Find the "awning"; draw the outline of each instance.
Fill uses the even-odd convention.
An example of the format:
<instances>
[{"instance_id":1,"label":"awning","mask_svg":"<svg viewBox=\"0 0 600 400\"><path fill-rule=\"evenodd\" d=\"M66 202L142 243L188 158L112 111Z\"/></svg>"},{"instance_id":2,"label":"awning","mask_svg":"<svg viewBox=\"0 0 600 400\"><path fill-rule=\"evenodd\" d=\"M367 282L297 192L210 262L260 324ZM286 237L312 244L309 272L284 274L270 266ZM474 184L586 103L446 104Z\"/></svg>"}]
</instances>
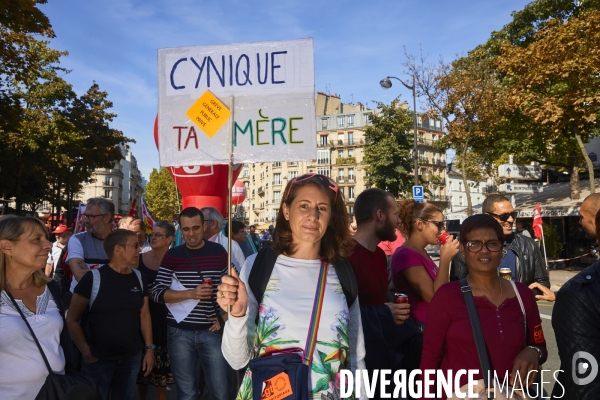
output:
<instances>
[{"instance_id":1,"label":"awning","mask_svg":"<svg viewBox=\"0 0 600 400\"><path fill-rule=\"evenodd\" d=\"M518 211L518 218L533 218L536 203L540 203L541 213L542 217L578 217L579 209L583 201L590 193L588 180L581 180L581 193L580 200L571 200L570 196L571 192L570 186L570 182L561 182L550 184L544 184L542 193L526 194L519 194L515 195L516 211ZM455 209L444 218L447 220L457 219L461 214L466 213L466 207L458 210ZM472 207L474 214L481 213L481 205ZM600 188L600 178L595 180L597 188ZM511 196L506 196L509 200Z\"/></svg>"}]
</instances>

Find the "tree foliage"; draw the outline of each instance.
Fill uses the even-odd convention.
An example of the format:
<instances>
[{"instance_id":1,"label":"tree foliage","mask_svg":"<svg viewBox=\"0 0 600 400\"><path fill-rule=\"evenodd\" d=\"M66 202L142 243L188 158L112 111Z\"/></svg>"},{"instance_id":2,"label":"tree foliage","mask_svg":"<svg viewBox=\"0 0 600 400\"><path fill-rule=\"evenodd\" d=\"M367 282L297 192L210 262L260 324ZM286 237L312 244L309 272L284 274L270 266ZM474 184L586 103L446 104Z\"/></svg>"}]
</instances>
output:
<instances>
[{"instance_id":1,"label":"tree foliage","mask_svg":"<svg viewBox=\"0 0 600 400\"><path fill-rule=\"evenodd\" d=\"M364 162L368 164L366 171L368 175L368 184L387 190L396 197L411 192L414 182L412 150L413 146L413 136L411 132L413 125L413 117L409 109L401 107L398 97L388 105L381 102L377 103L377 112L373 113L370 126L365 130L365 137Z\"/></svg>"},{"instance_id":2,"label":"tree foliage","mask_svg":"<svg viewBox=\"0 0 600 400\"><path fill-rule=\"evenodd\" d=\"M172 215L181 211L181 196L167 168L160 168L160 170L155 169L151 172L149 180L145 188L145 192L144 196L150 212L154 215L156 219L172 221Z\"/></svg>"},{"instance_id":3,"label":"tree foliage","mask_svg":"<svg viewBox=\"0 0 600 400\"><path fill-rule=\"evenodd\" d=\"M2 151L0 163L4 178L0 181L0 196L4 198L15 198L17 211L21 211L23 204L29 204L32 209L43 200L49 200L59 209L68 192L75 193L80 189L83 182L89 179L95 168L108 167L121 158L119 144L132 141L119 131L108 127L116 115L107 111L112 107L107 94L94 83L84 95L78 97L72 87L63 77L70 72L60 67L60 59L68 54L51 48L48 41L37 39L34 35L55 37L48 18L36 7L36 2L29 0L6 0L0 6L0 59L3 69L0 79L0 147Z\"/></svg>"},{"instance_id":4,"label":"tree foliage","mask_svg":"<svg viewBox=\"0 0 600 400\"><path fill-rule=\"evenodd\" d=\"M574 139L578 145L582 158L586 161L590 175L590 190L594 193L593 165L584 146L598 129L597 120L600 110L600 51L600 28L600 11L590 11L581 13L563 22L556 19L547 22L544 27L534 34L530 43L525 47L504 44L500 46L500 55L494 60L507 88L505 95L508 106L519 110L537 123L548 128L554 142L565 137Z\"/></svg>"},{"instance_id":5,"label":"tree foliage","mask_svg":"<svg viewBox=\"0 0 600 400\"><path fill-rule=\"evenodd\" d=\"M467 214L472 215L472 203L467 179L479 179L485 168L489 169L493 165L493 161L500 157L497 146L490 145L489 127L484 122L493 119L492 114L496 113L496 101L499 88L489 59L482 51L472 51L468 56L459 58L451 63L446 63L441 59L433 63L422 52L418 60L414 55L406 53L405 66L414 77L419 95L425 97L427 110L425 114L444 118L447 134L442 144L455 150L460 164L467 201ZM479 164L481 168L472 167Z\"/></svg>"}]
</instances>

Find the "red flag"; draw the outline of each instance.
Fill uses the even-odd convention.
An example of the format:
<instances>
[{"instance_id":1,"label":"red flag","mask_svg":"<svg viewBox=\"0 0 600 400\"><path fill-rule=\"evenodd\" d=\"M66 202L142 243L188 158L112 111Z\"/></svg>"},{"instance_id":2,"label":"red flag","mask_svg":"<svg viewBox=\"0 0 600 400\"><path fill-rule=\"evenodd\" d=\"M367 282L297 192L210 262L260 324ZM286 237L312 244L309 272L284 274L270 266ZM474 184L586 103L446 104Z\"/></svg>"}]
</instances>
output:
<instances>
[{"instance_id":1,"label":"red flag","mask_svg":"<svg viewBox=\"0 0 600 400\"><path fill-rule=\"evenodd\" d=\"M543 234L542 223L543 223L541 215L540 204L536 202L536 208L534 212L533 226L532 226L534 233L535 237L536 237L541 240L542 240Z\"/></svg>"},{"instance_id":2,"label":"red flag","mask_svg":"<svg viewBox=\"0 0 600 400\"><path fill-rule=\"evenodd\" d=\"M131 207L128 215L135 218L136 216L136 205L137 199L133 199Z\"/></svg>"},{"instance_id":3,"label":"red flag","mask_svg":"<svg viewBox=\"0 0 600 400\"><path fill-rule=\"evenodd\" d=\"M148 230L152 231L154 224L154 220L148 210L144 201L144 199L142 196L141 201L141 207L142 217Z\"/></svg>"}]
</instances>

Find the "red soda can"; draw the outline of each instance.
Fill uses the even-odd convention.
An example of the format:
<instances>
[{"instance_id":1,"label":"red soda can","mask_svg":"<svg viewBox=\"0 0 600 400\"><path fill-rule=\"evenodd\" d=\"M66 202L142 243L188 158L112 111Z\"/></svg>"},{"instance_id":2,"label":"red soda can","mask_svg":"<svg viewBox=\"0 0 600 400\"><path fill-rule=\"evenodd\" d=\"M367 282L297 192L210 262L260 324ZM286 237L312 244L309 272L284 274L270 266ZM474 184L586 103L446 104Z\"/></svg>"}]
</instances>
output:
<instances>
[{"instance_id":1,"label":"red soda can","mask_svg":"<svg viewBox=\"0 0 600 400\"><path fill-rule=\"evenodd\" d=\"M208 278L204 278L202 281L202 284L207 284L211 286L212 288L212 279Z\"/></svg>"},{"instance_id":2,"label":"red soda can","mask_svg":"<svg viewBox=\"0 0 600 400\"><path fill-rule=\"evenodd\" d=\"M443 231L437 238L439 242L443 245L446 243L450 236L447 231Z\"/></svg>"},{"instance_id":3,"label":"red soda can","mask_svg":"<svg viewBox=\"0 0 600 400\"><path fill-rule=\"evenodd\" d=\"M406 294L400 293L395 293L394 296L394 303L399 304L408 303L408 297Z\"/></svg>"}]
</instances>

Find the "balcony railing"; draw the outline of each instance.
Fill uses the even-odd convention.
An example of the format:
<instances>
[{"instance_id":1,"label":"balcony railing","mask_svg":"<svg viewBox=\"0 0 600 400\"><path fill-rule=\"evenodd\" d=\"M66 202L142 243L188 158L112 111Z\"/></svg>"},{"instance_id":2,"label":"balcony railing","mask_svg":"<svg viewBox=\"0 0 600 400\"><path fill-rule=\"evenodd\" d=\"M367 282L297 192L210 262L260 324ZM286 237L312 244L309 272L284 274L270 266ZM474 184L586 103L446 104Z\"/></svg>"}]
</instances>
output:
<instances>
[{"instance_id":1,"label":"balcony railing","mask_svg":"<svg viewBox=\"0 0 600 400\"><path fill-rule=\"evenodd\" d=\"M431 196L428 196L430 197L426 200L432 202L434 201L437 202L445 202L449 201L449 197L444 195L435 195Z\"/></svg>"},{"instance_id":2,"label":"balcony railing","mask_svg":"<svg viewBox=\"0 0 600 400\"><path fill-rule=\"evenodd\" d=\"M364 144L364 139L356 140L358 139L346 140L340 140L342 139L334 140L336 139L329 141L329 145L332 147L349 146L356 146L360 144ZM325 147L328 145L323 145L319 144L320 147Z\"/></svg>"},{"instance_id":3,"label":"balcony railing","mask_svg":"<svg viewBox=\"0 0 600 400\"><path fill-rule=\"evenodd\" d=\"M336 180L338 183L344 183L345 179L345 177L341 176L343 177L337 177Z\"/></svg>"},{"instance_id":4,"label":"balcony railing","mask_svg":"<svg viewBox=\"0 0 600 400\"><path fill-rule=\"evenodd\" d=\"M356 164L356 158L352 156L350 157L345 157L347 158L342 157L338 157L336 160L336 164Z\"/></svg>"}]
</instances>

